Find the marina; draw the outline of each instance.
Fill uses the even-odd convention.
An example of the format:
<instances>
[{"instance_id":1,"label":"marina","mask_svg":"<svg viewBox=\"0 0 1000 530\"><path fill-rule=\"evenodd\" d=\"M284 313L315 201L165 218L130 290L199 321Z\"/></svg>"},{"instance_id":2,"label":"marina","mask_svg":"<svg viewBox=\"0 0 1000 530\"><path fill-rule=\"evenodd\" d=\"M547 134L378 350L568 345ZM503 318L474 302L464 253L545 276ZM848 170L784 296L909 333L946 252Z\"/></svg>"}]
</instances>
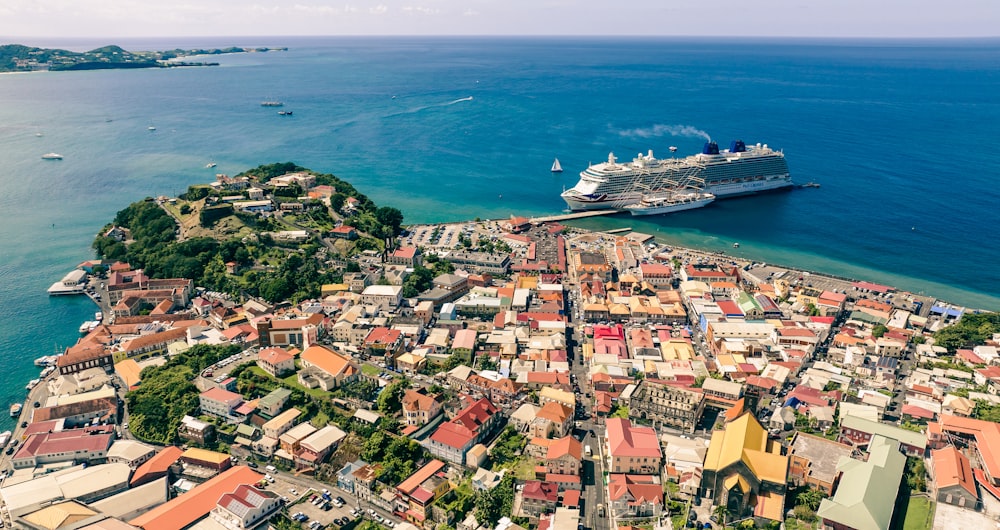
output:
<instances>
[{"instance_id":1,"label":"marina","mask_svg":"<svg viewBox=\"0 0 1000 530\"><path fill-rule=\"evenodd\" d=\"M54 283L47 289L47 293L51 296L73 295L85 293L87 273L79 269L75 269L64 276L62 280Z\"/></svg>"}]
</instances>

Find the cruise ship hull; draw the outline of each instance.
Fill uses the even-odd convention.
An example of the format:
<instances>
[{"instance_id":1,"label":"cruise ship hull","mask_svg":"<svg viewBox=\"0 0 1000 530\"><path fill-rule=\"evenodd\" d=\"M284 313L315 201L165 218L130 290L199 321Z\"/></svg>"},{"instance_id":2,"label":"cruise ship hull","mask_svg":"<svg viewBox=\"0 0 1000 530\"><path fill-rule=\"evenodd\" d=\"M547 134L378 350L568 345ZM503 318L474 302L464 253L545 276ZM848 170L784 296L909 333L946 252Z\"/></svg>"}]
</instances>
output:
<instances>
[{"instance_id":1,"label":"cruise ship hull","mask_svg":"<svg viewBox=\"0 0 1000 530\"><path fill-rule=\"evenodd\" d=\"M614 195L606 194L596 197L581 196L572 192L574 190L568 190L561 195L570 211L582 211L612 209L623 209L627 206L637 204L642 199L642 194L635 192ZM790 188L794 185L790 178L776 178L776 179L735 183L706 184L703 192L713 194L717 199L737 197Z\"/></svg>"}]
</instances>

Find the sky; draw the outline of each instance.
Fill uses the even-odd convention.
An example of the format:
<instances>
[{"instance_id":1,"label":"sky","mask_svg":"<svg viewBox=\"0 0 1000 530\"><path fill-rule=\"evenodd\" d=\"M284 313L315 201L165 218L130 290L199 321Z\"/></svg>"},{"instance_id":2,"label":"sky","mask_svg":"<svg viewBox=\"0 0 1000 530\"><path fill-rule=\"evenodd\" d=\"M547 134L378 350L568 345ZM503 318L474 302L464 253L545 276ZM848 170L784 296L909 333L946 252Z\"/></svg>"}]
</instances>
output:
<instances>
[{"instance_id":1,"label":"sky","mask_svg":"<svg viewBox=\"0 0 1000 530\"><path fill-rule=\"evenodd\" d=\"M0 43L27 38L69 38L326 35L534 35L625 36L890 37L1000 37L1000 0L531 0L0 0Z\"/></svg>"}]
</instances>

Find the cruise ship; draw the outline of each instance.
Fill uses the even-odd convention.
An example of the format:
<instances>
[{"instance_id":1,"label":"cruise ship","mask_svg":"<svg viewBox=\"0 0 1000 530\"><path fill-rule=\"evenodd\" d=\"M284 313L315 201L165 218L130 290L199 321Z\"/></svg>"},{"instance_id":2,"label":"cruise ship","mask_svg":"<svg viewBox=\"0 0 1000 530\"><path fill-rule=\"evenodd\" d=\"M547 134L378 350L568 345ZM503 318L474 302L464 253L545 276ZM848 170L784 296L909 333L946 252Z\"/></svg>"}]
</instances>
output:
<instances>
[{"instance_id":1,"label":"cruise ship","mask_svg":"<svg viewBox=\"0 0 1000 530\"><path fill-rule=\"evenodd\" d=\"M572 211L608 209L623 209L629 205L638 203L644 195L663 191L693 188L713 195L718 199L791 187L793 185L783 153L761 144L747 146L742 140L732 141L729 149L721 151L715 142L706 143L701 153L683 158L656 159L651 149L647 155L640 154L629 163L619 163L613 153L609 154L608 161L590 166L581 172L579 182L573 187L560 194Z\"/></svg>"}]
</instances>

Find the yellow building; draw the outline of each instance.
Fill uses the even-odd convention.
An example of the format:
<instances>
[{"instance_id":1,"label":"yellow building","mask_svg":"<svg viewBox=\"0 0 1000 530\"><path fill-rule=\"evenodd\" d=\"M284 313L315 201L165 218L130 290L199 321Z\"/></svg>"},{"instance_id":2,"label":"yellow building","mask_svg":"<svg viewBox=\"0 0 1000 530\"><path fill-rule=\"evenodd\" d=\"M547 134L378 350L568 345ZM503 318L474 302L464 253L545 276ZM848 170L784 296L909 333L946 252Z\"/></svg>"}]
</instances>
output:
<instances>
[{"instance_id":1,"label":"yellow building","mask_svg":"<svg viewBox=\"0 0 1000 530\"><path fill-rule=\"evenodd\" d=\"M783 509L789 458L781 453L781 445L776 441L769 440L766 430L751 413L744 411L738 415L726 415L735 418L728 422L723 429L713 432L705 462L701 486L701 496L713 498L716 505L726 505L732 520L753 516L754 518L782 521Z\"/></svg>"}]
</instances>

